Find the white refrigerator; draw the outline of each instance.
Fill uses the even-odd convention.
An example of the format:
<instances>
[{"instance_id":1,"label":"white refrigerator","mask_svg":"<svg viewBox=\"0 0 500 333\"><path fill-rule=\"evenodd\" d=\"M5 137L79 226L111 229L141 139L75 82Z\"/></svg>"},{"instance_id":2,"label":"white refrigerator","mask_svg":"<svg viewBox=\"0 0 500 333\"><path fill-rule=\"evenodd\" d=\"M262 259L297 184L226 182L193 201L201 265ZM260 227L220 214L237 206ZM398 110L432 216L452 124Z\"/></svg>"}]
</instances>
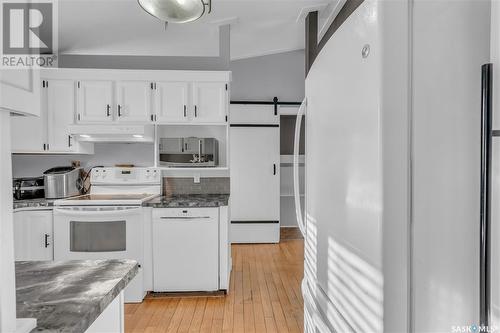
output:
<instances>
[{"instance_id":1,"label":"white refrigerator","mask_svg":"<svg viewBox=\"0 0 500 333\"><path fill-rule=\"evenodd\" d=\"M347 19L322 48L306 77L305 99L296 122L305 115L305 168L305 206L296 205L299 224L305 233L305 275L302 286L305 306L305 332L449 332L480 325L480 228L481 66L489 62L491 2L484 0L398 0L365 0Z\"/></svg>"}]
</instances>

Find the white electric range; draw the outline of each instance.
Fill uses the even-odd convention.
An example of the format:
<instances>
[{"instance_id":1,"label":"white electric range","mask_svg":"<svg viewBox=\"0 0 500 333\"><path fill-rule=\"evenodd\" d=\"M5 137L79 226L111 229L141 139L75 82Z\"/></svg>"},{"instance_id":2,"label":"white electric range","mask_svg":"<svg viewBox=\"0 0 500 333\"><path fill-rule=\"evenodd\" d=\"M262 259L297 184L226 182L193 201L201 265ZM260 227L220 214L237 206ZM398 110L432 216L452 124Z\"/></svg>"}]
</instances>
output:
<instances>
[{"instance_id":1,"label":"white electric range","mask_svg":"<svg viewBox=\"0 0 500 333\"><path fill-rule=\"evenodd\" d=\"M142 204L160 195L161 191L161 171L153 168L94 168L91 173L90 180L91 187L89 194L55 201L54 206L54 260L108 259L130 259L137 260L140 266L139 273L125 290L125 302L142 302L146 292L144 288L142 266L144 259L144 215Z\"/></svg>"}]
</instances>

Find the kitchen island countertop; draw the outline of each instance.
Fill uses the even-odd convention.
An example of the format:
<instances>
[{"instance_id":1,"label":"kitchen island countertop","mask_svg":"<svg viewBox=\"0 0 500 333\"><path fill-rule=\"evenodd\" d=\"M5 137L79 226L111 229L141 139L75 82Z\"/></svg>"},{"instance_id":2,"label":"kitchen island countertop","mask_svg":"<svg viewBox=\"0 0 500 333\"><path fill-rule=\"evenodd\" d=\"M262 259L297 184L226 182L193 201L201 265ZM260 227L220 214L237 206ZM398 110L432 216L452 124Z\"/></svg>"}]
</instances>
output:
<instances>
[{"instance_id":1,"label":"kitchen island countertop","mask_svg":"<svg viewBox=\"0 0 500 333\"><path fill-rule=\"evenodd\" d=\"M113 301L135 276L138 272L138 263L133 260L77 260L73 261L24 261L16 262L17 318L37 318L37 327L31 332L85 332L106 308Z\"/></svg>"},{"instance_id":2,"label":"kitchen island countertop","mask_svg":"<svg viewBox=\"0 0 500 333\"><path fill-rule=\"evenodd\" d=\"M182 195L162 196L153 199L144 203L143 206L147 207L160 208L187 208L210 207L214 207L227 206L229 199L229 194L184 194Z\"/></svg>"}]
</instances>

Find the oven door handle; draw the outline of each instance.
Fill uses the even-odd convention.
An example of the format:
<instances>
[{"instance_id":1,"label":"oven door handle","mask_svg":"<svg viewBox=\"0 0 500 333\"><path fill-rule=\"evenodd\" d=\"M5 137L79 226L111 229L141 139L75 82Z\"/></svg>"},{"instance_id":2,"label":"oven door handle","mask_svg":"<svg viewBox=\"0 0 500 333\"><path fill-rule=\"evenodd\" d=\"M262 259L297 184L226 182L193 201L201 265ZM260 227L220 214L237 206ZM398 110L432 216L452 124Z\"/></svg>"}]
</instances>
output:
<instances>
[{"instance_id":1,"label":"oven door handle","mask_svg":"<svg viewBox=\"0 0 500 333\"><path fill-rule=\"evenodd\" d=\"M121 217L135 214L141 211L141 207L135 207L131 208L106 211L100 210L76 210L61 208L54 208L54 214L57 214L66 216L85 217L107 217L116 216Z\"/></svg>"}]
</instances>

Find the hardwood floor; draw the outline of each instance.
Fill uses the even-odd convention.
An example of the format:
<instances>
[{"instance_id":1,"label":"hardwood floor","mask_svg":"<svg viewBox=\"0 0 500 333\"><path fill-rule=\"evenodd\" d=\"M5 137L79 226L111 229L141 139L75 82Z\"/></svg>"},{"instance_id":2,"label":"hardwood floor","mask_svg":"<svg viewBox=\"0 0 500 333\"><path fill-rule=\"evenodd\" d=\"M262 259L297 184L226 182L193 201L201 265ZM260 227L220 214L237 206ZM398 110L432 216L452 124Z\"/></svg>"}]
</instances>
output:
<instances>
[{"instance_id":1,"label":"hardwood floor","mask_svg":"<svg viewBox=\"0 0 500 333\"><path fill-rule=\"evenodd\" d=\"M303 301L300 288L303 272L303 240L284 240L280 244L232 245L233 270L231 277L229 293L225 296L209 297L182 297L147 298L142 304L125 304L125 332L295 332L303 332Z\"/></svg>"}]
</instances>

